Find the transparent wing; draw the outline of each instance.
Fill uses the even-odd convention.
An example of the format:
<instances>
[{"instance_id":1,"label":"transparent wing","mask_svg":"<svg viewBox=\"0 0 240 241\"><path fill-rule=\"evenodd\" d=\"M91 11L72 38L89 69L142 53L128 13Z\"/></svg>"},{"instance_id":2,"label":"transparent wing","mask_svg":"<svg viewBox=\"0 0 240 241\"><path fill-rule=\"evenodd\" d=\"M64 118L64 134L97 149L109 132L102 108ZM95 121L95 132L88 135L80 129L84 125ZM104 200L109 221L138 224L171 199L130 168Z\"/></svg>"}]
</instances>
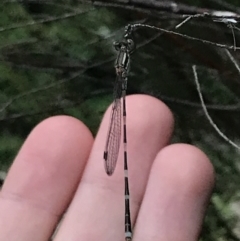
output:
<instances>
[{"instance_id":1,"label":"transparent wing","mask_svg":"<svg viewBox=\"0 0 240 241\"><path fill-rule=\"evenodd\" d=\"M117 160L118 158L120 143L121 135L121 87L121 81L117 78L114 90L114 101L112 107L110 123L106 143L104 154L104 161L106 173L109 175L112 175L115 169Z\"/></svg>"}]
</instances>

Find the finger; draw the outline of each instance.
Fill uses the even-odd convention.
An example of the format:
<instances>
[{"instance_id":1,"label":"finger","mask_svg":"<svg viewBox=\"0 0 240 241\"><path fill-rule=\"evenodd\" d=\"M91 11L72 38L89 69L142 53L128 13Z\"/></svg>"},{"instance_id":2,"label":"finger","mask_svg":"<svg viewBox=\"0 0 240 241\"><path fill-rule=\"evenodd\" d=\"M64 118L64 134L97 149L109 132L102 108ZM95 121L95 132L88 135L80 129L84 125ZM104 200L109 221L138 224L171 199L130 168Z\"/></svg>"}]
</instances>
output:
<instances>
[{"instance_id":1,"label":"finger","mask_svg":"<svg viewBox=\"0 0 240 241\"><path fill-rule=\"evenodd\" d=\"M113 176L110 177L106 175L103 162L103 153L106 141L106 137L108 129L110 113L110 108L105 115L94 144L90 158L86 167L82 181L57 236L56 241L71 240L123 240L124 236L124 182L123 149L121 144L117 166ZM152 162L159 150L169 142L173 127L173 118L169 109L161 102L157 99L146 95L134 95L127 97L127 124L128 146L129 173L130 189L131 195L130 199L132 204L131 208L133 224L136 217L144 192Z\"/></svg>"},{"instance_id":2,"label":"finger","mask_svg":"<svg viewBox=\"0 0 240 241\"><path fill-rule=\"evenodd\" d=\"M192 146L184 144L176 144L167 147L162 150L156 158L152 167L150 176L143 202L138 217L134 235L134 240L141 241L155 240L168 241L196 241L198 240L204 216L210 197L214 183L214 173L212 165L206 156L198 149Z\"/></svg>"},{"instance_id":3,"label":"finger","mask_svg":"<svg viewBox=\"0 0 240 241\"><path fill-rule=\"evenodd\" d=\"M10 170L4 185L0 194L0 240L17 241L48 241L60 217L68 205L76 189L82 173L92 145L93 139L88 129L80 122L73 118L65 116L56 116L48 119L39 124L31 133L25 142L17 156Z\"/></svg>"}]
</instances>

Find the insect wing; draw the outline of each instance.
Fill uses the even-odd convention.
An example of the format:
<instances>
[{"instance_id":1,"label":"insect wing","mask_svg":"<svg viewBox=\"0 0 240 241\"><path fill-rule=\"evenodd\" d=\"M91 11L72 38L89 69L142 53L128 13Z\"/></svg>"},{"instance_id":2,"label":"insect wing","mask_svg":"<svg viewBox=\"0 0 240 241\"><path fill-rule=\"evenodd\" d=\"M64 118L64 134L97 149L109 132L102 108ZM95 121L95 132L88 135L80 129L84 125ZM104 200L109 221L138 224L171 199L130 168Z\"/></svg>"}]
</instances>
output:
<instances>
[{"instance_id":1,"label":"insect wing","mask_svg":"<svg viewBox=\"0 0 240 241\"><path fill-rule=\"evenodd\" d=\"M120 98L116 98L113 103L112 108L110 123L105 149L104 154L104 163L106 172L108 175L112 175L115 169L118 157L120 145L121 133L121 100Z\"/></svg>"}]
</instances>

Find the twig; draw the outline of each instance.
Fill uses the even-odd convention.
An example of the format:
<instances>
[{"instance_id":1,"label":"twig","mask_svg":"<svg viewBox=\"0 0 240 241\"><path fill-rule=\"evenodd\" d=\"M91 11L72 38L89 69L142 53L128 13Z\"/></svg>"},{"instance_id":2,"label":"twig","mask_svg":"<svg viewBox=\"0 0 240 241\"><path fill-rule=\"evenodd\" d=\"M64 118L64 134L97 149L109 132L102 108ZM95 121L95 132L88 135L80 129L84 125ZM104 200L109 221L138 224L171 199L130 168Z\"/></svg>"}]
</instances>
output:
<instances>
[{"instance_id":1,"label":"twig","mask_svg":"<svg viewBox=\"0 0 240 241\"><path fill-rule=\"evenodd\" d=\"M184 24L188 22L188 21L192 19L192 16L188 16L188 17L176 26L175 29L178 29L180 27Z\"/></svg>"},{"instance_id":2,"label":"twig","mask_svg":"<svg viewBox=\"0 0 240 241\"><path fill-rule=\"evenodd\" d=\"M197 7L184 4L178 3L175 1L166 1L150 0L152 1L144 0L133 0L129 1L115 0L100 1L84 0L78 0L78 2L91 4L95 6L107 7L122 8L132 10L153 11L157 11L166 12L174 14L182 15L184 18L190 15L192 15L196 17L200 17L207 16L213 18L213 17L218 18L235 18L240 20L240 15L234 12L227 11L223 11L211 9Z\"/></svg>"},{"instance_id":3,"label":"twig","mask_svg":"<svg viewBox=\"0 0 240 241\"><path fill-rule=\"evenodd\" d=\"M32 26L40 24L44 24L52 22L54 22L70 18L75 17L82 14L89 13L90 11L94 11L95 9L89 9L85 11L80 10L76 10L75 12L70 13L66 13L60 16L54 17L49 17L45 19L42 19L34 21L35 20L31 21L25 23L15 24L8 26L4 27L0 27L0 33L3 32L16 29L23 28L30 26Z\"/></svg>"},{"instance_id":4,"label":"twig","mask_svg":"<svg viewBox=\"0 0 240 241\"><path fill-rule=\"evenodd\" d=\"M202 108L202 104L201 104L194 102L188 100L180 99L175 98L163 95L159 94L161 95L157 95L157 97L165 101L173 103L190 107L195 108ZM209 105L205 104L206 108L210 110L227 111L240 111L240 103L236 104L228 105L221 105L213 104Z\"/></svg>"},{"instance_id":5,"label":"twig","mask_svg":"<svg viewBox=\"0 0 240 241\"><path fill-rule=\"evenodd\" d=\"M235 143L226 136L218 127L213 120L209 114L204 101L201 90L199 80L198 82L198 77L195 64L194 66L193 64L192 68L193 70L195 83L196 85L200 100L204 113L206 116L208 120L211 125L221 137L231 145L236 148L240 150L240 146Z\"/></svg>"},{"instance_id":6,"label":"twig","mask_svg":"<svg viewBox=\"0 0 240 241\"><path fill-rule=\"evenodd\" d=\"M105 60L91 65L80 71L76 72L71 76L70 77L59 80L49 85L41 87L34 89L31 90L18 95L17 95L5 103L3 105L1 109L0 108L0 113L7 109L12 103L18 100L23 97L38 93L39 92L50 89L58 85L60 85L73 80L75 79L84 73L88 70L92 68L101 66L102 65L110 62L114 60L112 57Z\"/></svg>"},{"instance_id":7,"label":"twig","mask_svg":"<svg viewBox=\"0 0 240 241\"><path fill-rule=\"evenodd\" d=\"M226 48L225 50L228 56L238 71L239 75L240 73L240 68L238 64L234 58L231 54Z\"/></svg>"},{"instance_id":8,"label":"twig","mask_svg":"<svg viewBox=\"0 0 240 241\"><path fill-rule=\"evenodd\" d=\"M194 41L200 42L206 44L217 47L227 49L234 49L235 47L235 46L229 46L224 44L216 43L212 42L208 40L201 39L187 35L176 32L169 30L164 29L159 27L154 26L145 24L136 24L132 25L134 29L138 28L147 28L159 31L181 37ZM236 47L237 48L235 49L240 49L240 47Z\"/></svg>"}]
</instances>

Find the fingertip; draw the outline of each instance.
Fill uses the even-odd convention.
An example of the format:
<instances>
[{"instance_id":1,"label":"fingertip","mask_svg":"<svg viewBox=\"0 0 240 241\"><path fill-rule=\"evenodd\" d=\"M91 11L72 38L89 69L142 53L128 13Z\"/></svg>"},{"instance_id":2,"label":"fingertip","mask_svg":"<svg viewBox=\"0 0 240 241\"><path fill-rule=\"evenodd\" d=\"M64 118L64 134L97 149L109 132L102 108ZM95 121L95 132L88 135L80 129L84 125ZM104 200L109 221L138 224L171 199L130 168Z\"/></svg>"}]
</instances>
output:
<instances>
[{"instance_id":1,"label":"fingertip","mask_svg":"<svg viewBox=\"0 0 240 241\"><path fill-rule=\"evenodd\" d=\"M38 156L42 159L40 160L44 162L43 155L47 155L47 159L49 159L51 154L54 156L56 152L57 154L61 149L64 150L68 148L69 152L74 151L78 148L84 155L88 153L93 142L93 138L91 133L87 127L83 123L77 119L73 117L67 116L55 116L46 119L39 123L31 132L20 150L18 157L26 154L28 156L32 154L35 161ZM58 159L53 157L52 161L56 160Z\"/></svg>"},{"instance_id":2,"label":"fingertip","mask_svg":"<svg viewBox=\"0 0 240 241\"><path fill-rule=\"evenodd\" d=\"M145 173L143 179L147 179L152 162L159 150L169 143L173 131L174 123L173 114L167 106L157 98L146 95L138 94L136 95L130 95L126 97L126 124L128 157L130 161L129 162L129 170L131 170L130 174L131 178L136 179L139 172ZM90 159L88 163L89 167L91 167L91 171L97 179L98 177L97 172L102 176L103 170L103 163L98 161L96 165L96 160L103 156L109 125L110 112L112 111L112 106L110 105L104 116L94 143ZM115 178L118 176L121 181L121 170L123 169L121 161L117 161L117 166L114 173ZM122 161L123 155L123 150L122 139L121 141L118 159ZM94 178L92 174L90 178ZM119 172L119 175L115 174Z\"/></svg>"},{"instance_id":3,"label":"fingertip","mask_svg":"<svg viewBox=\"0 0 240 241\"><path fill-rule=\"evenodd\" d=\"M200 150L193 146L185 144L172 144L160 150L152 166L148 183L135 228L135 238L139 240L145 240L151 238L162 240L198 240L205 213L208 205L214 184L214 170L212 165L206 155Z\"/></svg>"},{"instance_id":4,"label":"fingertip","mask_svg":"<svg viewBox=\"0 0 240 241\"><path fill-rule=\"evenodd\" d=\"M158 122L159 118L173 128L174 124L174 118L172 113L168 106L165 103L158 99L152 96L143 94L136 94L132 95L128 95L126 98L127 105L126 106L128 117L132 119L129 119L142 128L142 125L146 124L149 125L149 121L150 122L154 123L155 126ZM110 105L104 115L103 120L102 122L107 125L109 124L109 115L112 106Z\"/></svg>"},{"instance_id":5,"label":"fingertip","mask_svg":"<svg viewBox=\"0 0 240 241\"><path fill-rule=\"evenodd\" d=\"M0 231L0 235L3 239L13 233L16 238L23 240L34 240L37 234L38 240L49 240L60 218L65 211L73 197L77 188L91 149L93 141L92 135L85 125L76 119L68 116L54 116L43 121L35 127L29 135L19 152L10 170L0 194L0 215L2 219Z\"/></svg>"},{"instance_id":6,"label":"fingertip","mask_svg":"<svg viewBox=\"0 0 240 241\"><path fill-rule=\"evenodd\" d=\"M61 212L73 194L81 177L91 149L93 141L91 133L83 123L73 117L65 116L55 116L46 119L39 123L31 132L22 146L11 167L3 187L2 192L9 193L19 196L23 199L32 199L47 206L51 206L50 209L54 209L56 213ZM61 202L56 205L56 201L64 195Z\"/></svg>"},{"instance_id":7,"label":"fingertip","mask_svg":"<svg viewBox=\"0 0 240 241\"><path fill-rule=\"evenodd\" d=\"M186 192L194 196L210 195L214 186L215 180L215 173L214 168L208 157L198 148L194 146L187 144L172 144L162 149L158 155L156 159L156 169L164 168L163 176L165 174L167 178L167 182L171 182L175 183L175 187L185 189L185 193Z\"/></svg>"}]
</instances>

